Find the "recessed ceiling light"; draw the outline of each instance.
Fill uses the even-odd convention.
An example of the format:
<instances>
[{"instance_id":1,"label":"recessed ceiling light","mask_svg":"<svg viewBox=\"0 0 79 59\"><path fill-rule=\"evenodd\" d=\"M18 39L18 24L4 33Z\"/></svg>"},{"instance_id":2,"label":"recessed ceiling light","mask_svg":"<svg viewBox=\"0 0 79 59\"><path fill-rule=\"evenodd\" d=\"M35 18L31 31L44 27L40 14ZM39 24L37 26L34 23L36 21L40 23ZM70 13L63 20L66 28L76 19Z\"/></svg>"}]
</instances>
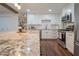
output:
<instances>
[{"instance_id":1,"label":"recessed ceiling light","mask_svg":"<svg viewBox=\"0 0 79 59\"><path fill-rule=\"evenodd\" d=\"M21 8L21 6L18 6L19 11Z\"/></svg>"},{"instance_id":2,"label":"recessed ceiling light","mask_svg":"<svg viewBox=\"0 0 79 59\"><path fill-rule=\"evenodd\" d=\"M15 3L14 6L17 7L18 7L18 3Z\"/></svg>"},{"instance_id":3,"label":"recessed ceiling light","mask_svg":"<svg viewBox=\"0 0 79 59\"><path fill-rule=\"evenodd\" d=\"M21 7L20 4L16 3L13 5L18 8L16 9L19 9L20 11Z\"/></svg>"},{"instance_id":4,"label":"recessed ceiling light","mask_svg":"<svg viewBox=\"0 0 79 59\"><path fill-rule=\"evenodd\" d=\"M53 10L51 9L47 10L50 12Z\"/></svg>"},{"instance_id":5,"label":"recessed ceiling light","mask_svg":"<svg viewBox=\"0 0 79 59\"><path fill-rule=\"evenodd\" d=\"M27 8L27 12L30 12L32 10L28 9Z\"/></svg>"}]
</instances>

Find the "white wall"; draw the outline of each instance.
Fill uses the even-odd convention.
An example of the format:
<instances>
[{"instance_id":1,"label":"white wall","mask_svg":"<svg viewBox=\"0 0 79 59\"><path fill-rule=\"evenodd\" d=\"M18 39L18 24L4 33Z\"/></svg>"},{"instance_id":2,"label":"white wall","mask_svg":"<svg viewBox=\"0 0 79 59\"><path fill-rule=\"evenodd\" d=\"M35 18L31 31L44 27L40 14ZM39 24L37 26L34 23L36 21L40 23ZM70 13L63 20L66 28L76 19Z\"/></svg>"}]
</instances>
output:
<instances>
[{"instance_id":1,"label":"white wall","mask_svg":"<svg viewBox=\"0 0 79 59\"><path fill-rule=\"evenodd\" d=\"M18 23L18 16L16 15L9 14L11 15L0 15L0 32L6 32L15 31L16 32L17 31Z\"/></svg>"}]
</instances>

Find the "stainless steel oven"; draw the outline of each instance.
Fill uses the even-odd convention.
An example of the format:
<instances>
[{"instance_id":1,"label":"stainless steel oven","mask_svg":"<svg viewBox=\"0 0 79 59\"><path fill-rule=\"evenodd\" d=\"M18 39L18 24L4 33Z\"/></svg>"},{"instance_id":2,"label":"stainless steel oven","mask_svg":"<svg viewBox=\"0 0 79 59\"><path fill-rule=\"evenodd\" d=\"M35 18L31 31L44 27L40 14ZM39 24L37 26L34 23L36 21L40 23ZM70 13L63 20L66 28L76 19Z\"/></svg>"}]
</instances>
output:
<instances>
[{"instance_id":1,"label":"stainless steel oven","mask_svg":"<svg viewBox=\"0 0 79 59\"><path fill-rule=\"evenodd\" d=\"M58 34L58 39L57 40L60 45L65 48L67 47L65 47L66 43L66 32L64 31L59 31Z\"/></svg>"}]
</instances>

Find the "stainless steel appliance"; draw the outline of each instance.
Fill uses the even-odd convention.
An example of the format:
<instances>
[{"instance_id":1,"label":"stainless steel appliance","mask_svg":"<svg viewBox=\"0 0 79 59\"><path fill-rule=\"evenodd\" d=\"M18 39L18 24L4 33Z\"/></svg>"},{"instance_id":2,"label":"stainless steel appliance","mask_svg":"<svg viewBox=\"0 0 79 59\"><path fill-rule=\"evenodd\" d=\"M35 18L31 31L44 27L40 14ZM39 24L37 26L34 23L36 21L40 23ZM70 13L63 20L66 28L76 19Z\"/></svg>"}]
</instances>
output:
<instances>
[{"instance_id":1,"label":"stainless steel appliance","mask_svg":"<svg viewBox=\"0 0 79 59\"><path fill-rule=\"evenodd\" d=\"M59 31L58 34L58 39L57 40L60 45L64 48L66 48L66 32L64 31Z\"/></svg>"},{"instance_id":2,"label":"stainless steel appliance","mask_svg":"<svg viewBox=\"0 0 79 59\"><path fill-rule=\"evenodd\" d=\"M72 13L68 13L70 14L65 14L62 18L62 22L71 22L72 20Z\"/></svg>"},{"instance_id":3,"label":"stainless steel appliance","mask_svg":"<svg viewBox=\"0 0 79 59\"><path fill-rule=\"evenodd\" d=\"M74 9L75 19L75 37L74 50L74 54L75 56L79 56L79 3L77 3L74 5Z\"/></svg>"}]
</instances>

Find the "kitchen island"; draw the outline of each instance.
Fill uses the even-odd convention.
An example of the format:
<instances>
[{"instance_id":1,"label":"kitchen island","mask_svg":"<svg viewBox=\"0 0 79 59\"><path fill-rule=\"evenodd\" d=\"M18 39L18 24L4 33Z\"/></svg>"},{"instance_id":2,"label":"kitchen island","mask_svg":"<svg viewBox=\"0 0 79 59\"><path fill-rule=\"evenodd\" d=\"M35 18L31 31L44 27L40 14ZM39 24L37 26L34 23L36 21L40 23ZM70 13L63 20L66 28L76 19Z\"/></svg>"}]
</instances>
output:
<instances>
[{"instance_id":1,"label":"kitchen island","mask_svg":"<svg viewBox=\"0 0 79 59\"><path fill-rule=\"evenodd\" d=\"M35 30L35 31L26 30L28 31L26 33L22 33L10 32L0 32L0 56L40 56L40 40L39 31Z\"/></svg>"}]
</instances>

